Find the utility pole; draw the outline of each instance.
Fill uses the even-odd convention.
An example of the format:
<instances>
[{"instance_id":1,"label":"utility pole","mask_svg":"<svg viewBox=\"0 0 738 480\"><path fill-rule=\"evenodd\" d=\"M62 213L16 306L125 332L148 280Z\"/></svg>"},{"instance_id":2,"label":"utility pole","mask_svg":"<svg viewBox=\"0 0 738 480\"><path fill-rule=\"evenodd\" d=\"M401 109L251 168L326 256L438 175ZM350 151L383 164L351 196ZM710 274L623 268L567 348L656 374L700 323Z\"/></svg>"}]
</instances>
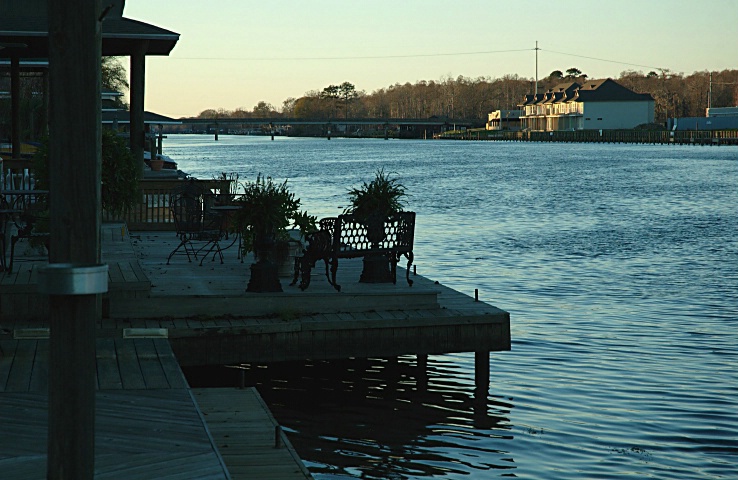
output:
<instances>
[{"instance_id":1,"label":"utility pole","mask_svg":"<svg viewBox=\"0 0 738 480\"><path fill-rule=\"evenodd\" d=\"M535 52L535 83L534 94L537 95L538 91L538 51L540 50L538 46L538 41L536 41Z\"/></svg>"},{"instance_id":2,"label":"utility pole","mask_svg":"<svg viewBox=\"0 0 738 480\"><path fill-rule=\"evenodd\" d=\"M712 105L712 72L710 72L709 77L709 82L708 101L708 112Z\"/></svg>"}]
</instances>

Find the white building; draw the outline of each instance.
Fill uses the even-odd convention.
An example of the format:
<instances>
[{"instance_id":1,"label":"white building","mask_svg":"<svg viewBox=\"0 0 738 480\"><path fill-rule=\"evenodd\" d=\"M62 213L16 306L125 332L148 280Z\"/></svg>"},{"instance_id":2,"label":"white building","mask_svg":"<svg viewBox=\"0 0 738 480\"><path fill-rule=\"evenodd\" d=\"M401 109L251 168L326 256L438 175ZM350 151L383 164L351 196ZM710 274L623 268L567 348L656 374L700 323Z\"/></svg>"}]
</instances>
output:
<instances>
[{"instance_id":1,"label":"white building","mask_svg":"<svg viewBox=\"0 0 738 480\"><path fill-rule=\"evenodd\" d=\"M521 117L522 129L542 131L571 130L630 129L642 124L654 123L654 98L649 94L638 94L610 79L585 82L582 86L576 82L563 83L542 94L534 95L527 95L520 106L524 113Z\"/></svg>"},{"instance_id":2,"label":"white building","mask_svg":"<svg viewBox=\"0 0 738 480\"><path fill-rule=\"evenodd\" d=\"M486 124L486 130L493 130L497 131L502 130L517 131L521 130L521 125L520 118L522 114L522 110L497 110L488 114L488 120Z\"/></svg>"}]
</instances>

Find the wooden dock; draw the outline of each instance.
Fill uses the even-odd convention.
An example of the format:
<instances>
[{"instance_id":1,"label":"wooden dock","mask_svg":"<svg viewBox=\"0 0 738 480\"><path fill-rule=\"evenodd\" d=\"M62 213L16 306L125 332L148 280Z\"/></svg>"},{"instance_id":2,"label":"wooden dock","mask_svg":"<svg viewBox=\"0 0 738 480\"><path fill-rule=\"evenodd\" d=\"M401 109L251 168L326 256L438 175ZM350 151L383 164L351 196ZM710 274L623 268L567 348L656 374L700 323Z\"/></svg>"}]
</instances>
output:
<instances>
[{"instance_id":1,"label":"wooden dock","mask_svg":"<svg viewBox=\"0 0 738 480\"><path fill-rule=\"evenodd\" d=\"M220 455L233 478L272 480L298 478L312 478L255 388L208 388L192 390L195 399L199 405Z\"/></svg>"},{"instance_id":2,"label":"wooden dock","mask_svg":"<svg viewBox=\"0 0 738 480\"><path fill-rule=\"evenodd\" d=\"M109 292L102 297L103 317L97 326L97 384L96 475L100 478L209 478L311 478L283 434L283 448L274 448L276 423L255 391L233 389L189 390L179 367L362 357L391 357L413 353L418 356L454 352L475 352L477 386L489 385L489 352L511 349L509 313L415 274L413 287L408 286L400 269L397 284L359 284L360 260L342 261L337 275L343 291L333 290L320 267L315 269L308 291L288 286L290 278L282 278L283 293L259 294L246 293L250 261L242 262L234 248L225 251L225 262L207 260L203 266L176 256L168 266L165 259L178 242L174 232L141 232L131 235L122 224L107 224L102 231L103 261L109 265ZM14 273L0 272L0 470L24 479L45 477L48 355L48 299L36 290L38 269L47 262L43 257L17 259Z\"/></svg>"},{"instance_id":3,"label":"wooden dock","mask_svg":"<svg viewBox=\"0 0 738 480\"><path fill-rule=\"evenodd\" d=\"M110 288L103 301L104 317L100 325L100 335L116 335L126 328L149 328L164 329L181 366L228 364L313 359L330 359L360 356L388 356L458 352L486 352L510 349L509 313L419 275L413 275L413 287L407 286L400 269L397 284L359 284L360 259L341 261L337 278L343 287L341 292L335 291L326 279L322 268L315 268L310 288L305 291L289 286L290 278L281 278L284 292L271 294L245 293L249 275L249 261L241 262L234 247L225 251L225 262L206 260L203 266L176 255L168 266L165 259L178 242L174 232L142 232L131 235L120 225L108 225L103 235L103 258L110 266ZM0 277L0 321L9 327L36 325L47 307L43 296L35 292L34 278L39 262L19 262L23 269L11 274L15 285L8 289L8 276Z\"/></svg>"},{"instance_id":4,"label":"wooden dock","mask_svg":"<svg viewBox=\"0 0 738 480\"><path fill-rule=\"evenodd\" d=\"M149 339L97 338L96 343L97 379L95 445L95 478L102 479L244 479L248 478L293 479L311 478L287 440L275 449L274 434L276 423L255 389L189 389L167 339ZM14 331L16 339L0 339L0 470L2 478L46 479L46 442L48 418L48 340L41 329ZM263 474L270 471L274 472L270 477Z\"/></svg>"}]
</instances>

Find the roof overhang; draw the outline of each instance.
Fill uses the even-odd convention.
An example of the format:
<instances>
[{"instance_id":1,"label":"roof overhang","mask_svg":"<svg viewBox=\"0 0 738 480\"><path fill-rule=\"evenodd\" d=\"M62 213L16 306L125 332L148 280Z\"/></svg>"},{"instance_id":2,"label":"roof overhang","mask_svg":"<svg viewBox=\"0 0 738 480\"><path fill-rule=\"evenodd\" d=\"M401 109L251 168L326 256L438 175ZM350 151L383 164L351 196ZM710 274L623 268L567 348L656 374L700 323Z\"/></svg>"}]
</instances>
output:
<instances>
[{"instance_id":1,"label":"roof overhang","mask_svg":"<svg viewBox=\"0 0 738 480\"><path fill-rule=\"evenodd\" d=\"M104 110L101 115L102 124L116 124L125 125L130 123L130 112L125 110L119 110L115 111L111 110ZM146 111L144 113L144 123L150 125L182 125L181 121L162 115Z\"/></svg>"},{"instance_id":2,"label":"roof overhang","mask_svg":"<svg viewBox=\"0 0 738 480\"><path fill-rule=\"evenodd\" d=\"M150 24L122 17L118 18L112 17L102 21L102 56L128 56L143 43L147 46L144 51L145 55L169 55L179 39L179 34ZM48 19L44 17L12 17L0 16L0 58L8 58L15 57L27 59L48 58Z\"/></svg>"}]
</instances>

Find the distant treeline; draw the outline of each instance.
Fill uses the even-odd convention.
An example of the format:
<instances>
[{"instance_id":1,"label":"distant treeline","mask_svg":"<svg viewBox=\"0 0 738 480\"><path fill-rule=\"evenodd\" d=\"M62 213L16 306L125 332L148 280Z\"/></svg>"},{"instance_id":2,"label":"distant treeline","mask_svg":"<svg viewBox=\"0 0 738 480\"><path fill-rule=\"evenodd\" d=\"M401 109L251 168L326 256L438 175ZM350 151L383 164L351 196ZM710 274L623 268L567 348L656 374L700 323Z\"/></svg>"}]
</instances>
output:
<instances>
[{"instance_id":1,"label":"distant treeline","mask_svg":"<svg viewBox=\"0 0 738 480\"><path fill-rule=\"evenodd\" d=\"M251 117L330 118L426 118L440 116L456 119L476 119L484 123L489 112L500 109L517 109L525 94L533 93L535 80L515 75L506 75L500 78L481 77L477 78L460 77L392 85L369 93L358 91L348 82L307 92L303 97L286 99L279 109L262 100L251 110L240 108L235 110L211 109L200 112L198 118L247 118ZM655 122L664 123L667 118L705 116L710 94L710 73L706 71L687 75L667 71L657 72L624 71L614 80L639 93L649 93L655 98ZM715 107L738 106L738 69L712 73L711 105ZM569 68L565 74L557 70L538 82L539 94L562 82L594 80L575 68Z\"/></svg>"}]
</instances>

